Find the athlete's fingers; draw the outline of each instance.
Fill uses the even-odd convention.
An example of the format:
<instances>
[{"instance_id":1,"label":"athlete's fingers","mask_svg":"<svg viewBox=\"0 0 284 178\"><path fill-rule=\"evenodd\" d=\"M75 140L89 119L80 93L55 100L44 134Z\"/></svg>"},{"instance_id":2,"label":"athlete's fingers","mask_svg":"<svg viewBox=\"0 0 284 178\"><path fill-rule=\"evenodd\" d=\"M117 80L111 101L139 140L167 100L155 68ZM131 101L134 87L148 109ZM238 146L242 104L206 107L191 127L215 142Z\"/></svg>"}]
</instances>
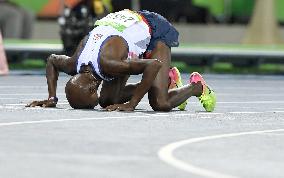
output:
<instances>
[{"instance_id":1,"label":"athlete's fingers","mask_svg":"<svg viewBox=\"0 0 284 178\"><path fill-rule=\"evenodd\" d=\"M118 105L109 105L111 106L107 106L106 109L108 111L113 111L120 108L119 107Z\"/></svg>"},{"instance_id":2,"label":"athlete's fingers","mask_svg":"<svg viewBox=\"0 0 284 178\"><path fill-rule=\"evenodd\" d=\"M117 109L114 107L110 107L105 110L109 111L113 111Z\"/></svg>"},{"instance_id":3,"label":"athlete's fingers","mask_svg":"<svg viewBox=\"0 0 284 178\"><path fill-rule=\"evenodd\" d=\"M37 103L37 101L35 101L31 102L31 103L26 105L26 107L34 107Z\"/></svg>"},{"instance_id":4,"label":"athlete's fingers","mask_svg":"<svg viewBox=\"0 0 284 178\"><path fill-rule=\"evenodd\" d=\"M44 101L33 101L33 102L27 105L26 107L30 107L41 106L44 104Z\"/></svg>"}]
</instances>

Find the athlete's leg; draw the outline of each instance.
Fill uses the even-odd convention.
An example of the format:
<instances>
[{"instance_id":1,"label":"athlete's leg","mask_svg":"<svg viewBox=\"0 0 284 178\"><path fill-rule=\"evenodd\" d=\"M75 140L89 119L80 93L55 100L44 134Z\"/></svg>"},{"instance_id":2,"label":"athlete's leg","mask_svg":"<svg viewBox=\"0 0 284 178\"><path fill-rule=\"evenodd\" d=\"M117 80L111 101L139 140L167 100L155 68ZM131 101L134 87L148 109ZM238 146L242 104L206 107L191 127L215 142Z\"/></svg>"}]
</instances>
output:
<instances>
[{"instance_id":1,"label":"athlete's leg","mask_svg":"<svg viewBox=\"0 0 284 178\"><path fill-rule=\"evenodd\" d=\"M172 89L168 91L168 83L169 71L171 60L171 51L169 47L163 42L162 41L158 41L154 49L151 54L151 58L157 59L161 61L163 64L153 84L148 93L149 101L150 104L154 111L170 111L171 109L176 107L192 96L200 96L202 92L202 84L199 82L195 84L187 85L177 89Z\"/></svg>"}]
</instances>

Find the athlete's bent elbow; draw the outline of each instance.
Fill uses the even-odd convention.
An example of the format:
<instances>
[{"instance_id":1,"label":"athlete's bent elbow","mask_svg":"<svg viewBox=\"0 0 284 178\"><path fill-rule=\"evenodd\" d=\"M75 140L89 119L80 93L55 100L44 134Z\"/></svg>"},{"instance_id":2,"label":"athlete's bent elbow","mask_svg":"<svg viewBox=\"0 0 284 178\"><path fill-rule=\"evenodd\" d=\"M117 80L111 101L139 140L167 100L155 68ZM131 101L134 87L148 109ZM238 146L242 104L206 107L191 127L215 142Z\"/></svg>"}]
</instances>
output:
<instances>
[{"instance_id":1,"label":"athlete's bent elbow","mask_svg":"<svg viewBox=\"0 0 284 178\"><path fill-rule=\"evenodd\" d=\"M47 63L47 67L48 65L53 63L53 62L56 57L56 55L55 54L51 54L47 59L46 63L47 61L46 65Z\"/></svg>"}]
</instances>

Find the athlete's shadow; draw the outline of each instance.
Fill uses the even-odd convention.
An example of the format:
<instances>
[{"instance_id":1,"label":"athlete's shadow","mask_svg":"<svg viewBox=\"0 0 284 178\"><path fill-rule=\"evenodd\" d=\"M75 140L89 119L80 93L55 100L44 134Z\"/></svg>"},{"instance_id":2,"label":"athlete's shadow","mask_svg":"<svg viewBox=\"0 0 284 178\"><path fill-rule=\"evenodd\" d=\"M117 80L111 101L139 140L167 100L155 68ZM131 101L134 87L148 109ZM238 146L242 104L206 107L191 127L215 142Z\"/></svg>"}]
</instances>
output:
<instances>
[{"instance_id":1,"label":"athlete's shadow","mask_svg":"<svg viewBox=\"0 0 284 178\"><path fill-rule=\"evenodd\" d=\"M56 109L62 109L72 111L78 111L76 110L81 111L90 112L90 111L94 112L107 113L105 112L109 113L113 112L130 113L138 113L151 114L155 114L160 113L158 114L164 113L168 113L183 112L179 110L173 110L168 112L158 111L149 110L141 109L136 109L133 111L108 111L102 108L86 109L81 109L65 108L60 108L56 107Z\"/></svg>"},{"instance_id":2,"label":"athlete's shadow","mask_svg":"<svg viewBox=\"0 0 284 178\"><path fill-rule=\"evenodd\" d=\"M168 112L160 111L147 110L143 109L135 109L135 111L127 112L130 113L137 113L152 114L161 114L166 113L164 114L169 113L182 112L178 110L173 110Z\"/></svg>"}]
</instances>

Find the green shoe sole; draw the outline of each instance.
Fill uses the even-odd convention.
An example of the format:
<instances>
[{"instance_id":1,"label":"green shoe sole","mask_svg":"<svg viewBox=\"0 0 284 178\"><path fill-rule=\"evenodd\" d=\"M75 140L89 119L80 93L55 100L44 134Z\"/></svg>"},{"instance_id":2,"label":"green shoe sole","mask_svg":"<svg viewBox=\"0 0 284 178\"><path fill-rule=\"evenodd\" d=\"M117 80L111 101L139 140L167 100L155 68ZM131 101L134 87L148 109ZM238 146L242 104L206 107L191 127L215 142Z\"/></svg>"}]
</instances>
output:
<instances>
[{"instance_id":1,"label":"green shoe sole","mask_svg":"<svg viewBox=\"0 0 284 178\"><path fill-rule=\"evenodd\" d=\"M216 95L214 91L209 88L209 86L206 86L205 92L199 97L198 97L205 110L208 112L210 112L214 111L216 104Z\"/></svg>"}]
</instances>

